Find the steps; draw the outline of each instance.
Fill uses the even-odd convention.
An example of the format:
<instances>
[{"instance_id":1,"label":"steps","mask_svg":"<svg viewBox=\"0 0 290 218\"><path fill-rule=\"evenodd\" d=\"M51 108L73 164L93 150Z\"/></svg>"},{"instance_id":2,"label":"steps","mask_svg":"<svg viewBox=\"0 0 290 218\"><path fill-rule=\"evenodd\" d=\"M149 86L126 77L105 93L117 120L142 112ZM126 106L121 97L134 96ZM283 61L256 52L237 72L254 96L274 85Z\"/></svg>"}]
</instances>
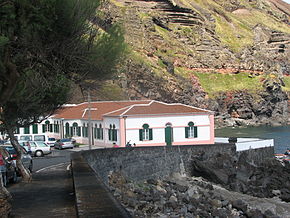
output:
<instances>
[{"instance_id":1,"label":"steps","mask_svg":"<svg viewBox=\"0 0 290 218\"><path fill-rule=\"evenodd\" d=\"M157 11L164 15L167 19L169 23L180 24L178 25L185 26L189 26L202 25L203 21L203 18L197 13L191 9L187 8L183 8L179 6L173 4L171 1L167 0L127 0L123 2L127 6L138 8L138 7L144 11ZM119 0L119 2L121 1L123 0Z\"/></svg>"}]
</instances>

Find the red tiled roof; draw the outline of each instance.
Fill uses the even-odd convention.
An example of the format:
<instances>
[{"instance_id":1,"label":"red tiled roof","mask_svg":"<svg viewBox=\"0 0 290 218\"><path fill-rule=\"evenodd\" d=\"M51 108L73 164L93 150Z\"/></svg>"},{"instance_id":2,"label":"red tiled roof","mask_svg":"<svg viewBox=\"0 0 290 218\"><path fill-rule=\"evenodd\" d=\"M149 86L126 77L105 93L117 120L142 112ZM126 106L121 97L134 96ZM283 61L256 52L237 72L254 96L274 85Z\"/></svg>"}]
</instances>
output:
<instances>
[{"instance_id":1,"label":"red tiled roof","mask_svg":"<svg viewBox=\"0 0 290 218\"><path fill-rule=\"evenodd\" d=\"M142 100L138 101L108 101L92 102L91 105L91 118L95 120L102 120L104 114L118 110L124 108L128 106L142 104L148 104L152 101L150 100ZM65 107L64 107L56 112L57 113L53 115L53 118L76 119L88 119L88 108L89 106L87 102L73 106Z\"/></svg>"},{"instance_id":2,"label":"red tiled roof","mask_svg":"<svg viewBox=\"0 0 290 218\"><path fill-rule=\"evenodd\" d=\"M154 101L153 101L148 104L145 104L133 105L129 107L113 112L105 114L105 116L120 116L141 115L148 115L167 114L177 114L198 113L213 113L210 111L206 110L186 105L182 104L167 104L162 102Z\"/></svg>"},{"instance_id":3,"label":"red tiled roof","mask_svg":"<svg viewBox=\"0 0 290 218\"><path fill-rule=\"evenodd\" d=\"M104 116L116 116L145 115L171 114L177 114L200 113L213 113L210 111L206 110L182 104L169 104L161 102L148 100L144 100L140 101L114 101L92 102L91 105L91 119L96 120L102 120ZM87 102L73 106L65 107L61 109L55 114L54 113L53 118L76 119L88 119L88 108L89 106Z\"/></svg>"}]
</instances>

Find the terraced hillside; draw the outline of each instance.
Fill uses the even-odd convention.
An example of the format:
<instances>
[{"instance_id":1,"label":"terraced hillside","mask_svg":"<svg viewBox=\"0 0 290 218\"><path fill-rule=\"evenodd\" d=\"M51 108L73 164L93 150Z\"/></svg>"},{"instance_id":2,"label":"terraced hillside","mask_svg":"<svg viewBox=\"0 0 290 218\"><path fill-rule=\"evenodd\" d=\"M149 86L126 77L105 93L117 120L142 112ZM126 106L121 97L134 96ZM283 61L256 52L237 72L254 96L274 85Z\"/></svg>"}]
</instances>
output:
<instances>
[{"instance_id":1,"label":"terraced hillside","mask_svg":"<svg viewBox=\"0 0 290 218\"><path fill-rule=\"evenodd\" d=\"M96 24L104 30L112 23L117 22L123 26L128 47L128 54L126 60L119 67L114 80L101 84L96 84L96 98L103 99L122 99L127 98L134 99L147 98L160 100L168 102L179 102L211 109L216 111L217 121L222 125L241 125L282 124L288 121L287 93L290 89L289 79L290 71L289 59L290 55L290 14L289 5L279 0L116 0L108 0L103 3L101 10L96 19Z\"/></svg>"}]
</instances>

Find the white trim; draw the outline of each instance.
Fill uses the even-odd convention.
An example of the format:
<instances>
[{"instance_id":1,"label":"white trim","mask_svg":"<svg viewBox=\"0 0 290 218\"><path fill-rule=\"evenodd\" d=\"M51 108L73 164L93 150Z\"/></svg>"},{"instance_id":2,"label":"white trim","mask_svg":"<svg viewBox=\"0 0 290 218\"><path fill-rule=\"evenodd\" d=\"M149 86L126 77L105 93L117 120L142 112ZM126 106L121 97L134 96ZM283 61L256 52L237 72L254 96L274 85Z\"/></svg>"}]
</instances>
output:
<instances>
[{"instance_id":1,"label":"white trim","mask_svg":"<svg viewBox=\"0 0 290 218\"><path fill-rule=\"evenodd\" d=\"M138 106L147 106L151 105L151 103L155 100L152 100L148 103L150 104L136 104L124 107L120 109L118 109L114 111L103 114L103 116L110 116L108 115L124 109L129 108L123 112L123 113L119 115L115 115L119 117L120 116L122 116L133 108L133 107Z\"/></svg>"},{"instance_id":2,"label":"white trim","mask_svg":"<svg viewBox=\"0 0 290 218\"><path fill-rule=\"evenodd\" d=\"M84 111L82 115L82 117L83 119L85 115L88 110L98 111L97 110L99 109L95 108L90 108L92 109L88 108L86 108L82 111Z\"/></svg>"},{"instance_id":3,"label":"white trim","mask_svg":"<svg viewBox=\"0 0 290 218\"><path fill-rule=\"evenodd\" d=\"M166 103L154 100L153 100L148 104L136 104L119 109L102 115L105 116L110 116L110 114L114 113L123 109L128 108L128 109L119 115L111 115L111 117L129 116L133 116L156 115L161 115L184 114L192 114L209 113L214 114L214 112L209 110L202 109L197 107L187 105L179 103ZM132 108L137 107L141 107L152 106L150 105L154 103L157 103L162 104L168 106L172 106L176 105L190 108L200 110L199 112L195 112L179 113L167 113L149 114L140 114L130 115L126 115Z\"/></svg>"}]
</instances>

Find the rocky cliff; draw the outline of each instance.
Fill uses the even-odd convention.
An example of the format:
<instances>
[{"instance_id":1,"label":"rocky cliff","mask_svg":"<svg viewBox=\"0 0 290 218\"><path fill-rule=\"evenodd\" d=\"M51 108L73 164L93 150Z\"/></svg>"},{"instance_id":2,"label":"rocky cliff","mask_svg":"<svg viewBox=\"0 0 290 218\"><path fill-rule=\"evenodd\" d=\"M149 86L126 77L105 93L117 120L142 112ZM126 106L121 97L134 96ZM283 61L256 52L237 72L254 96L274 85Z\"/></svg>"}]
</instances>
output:
<instances>
[{"instance_id":1,"label":"rocky cliff","mask_svg":"<svg viewBox=\"0 0 290 218\"><path fill-rule=\"evenodd\" d=\"M128 53L126 59L118 68L115 79L101 84L95 84L96 94L95 99L141 99L146 98L160 100L167 102L178 102L210 109L216 111L217 123L223 126L273 124L284 124L288 122L287 91L290 92L290 67L289 63L290 51L290 5L279 0L202 0L108 0L103 2L95 23L100 28L104 30L113 23L118 22L124 27Z\"/></svg>"}]
</instances>

